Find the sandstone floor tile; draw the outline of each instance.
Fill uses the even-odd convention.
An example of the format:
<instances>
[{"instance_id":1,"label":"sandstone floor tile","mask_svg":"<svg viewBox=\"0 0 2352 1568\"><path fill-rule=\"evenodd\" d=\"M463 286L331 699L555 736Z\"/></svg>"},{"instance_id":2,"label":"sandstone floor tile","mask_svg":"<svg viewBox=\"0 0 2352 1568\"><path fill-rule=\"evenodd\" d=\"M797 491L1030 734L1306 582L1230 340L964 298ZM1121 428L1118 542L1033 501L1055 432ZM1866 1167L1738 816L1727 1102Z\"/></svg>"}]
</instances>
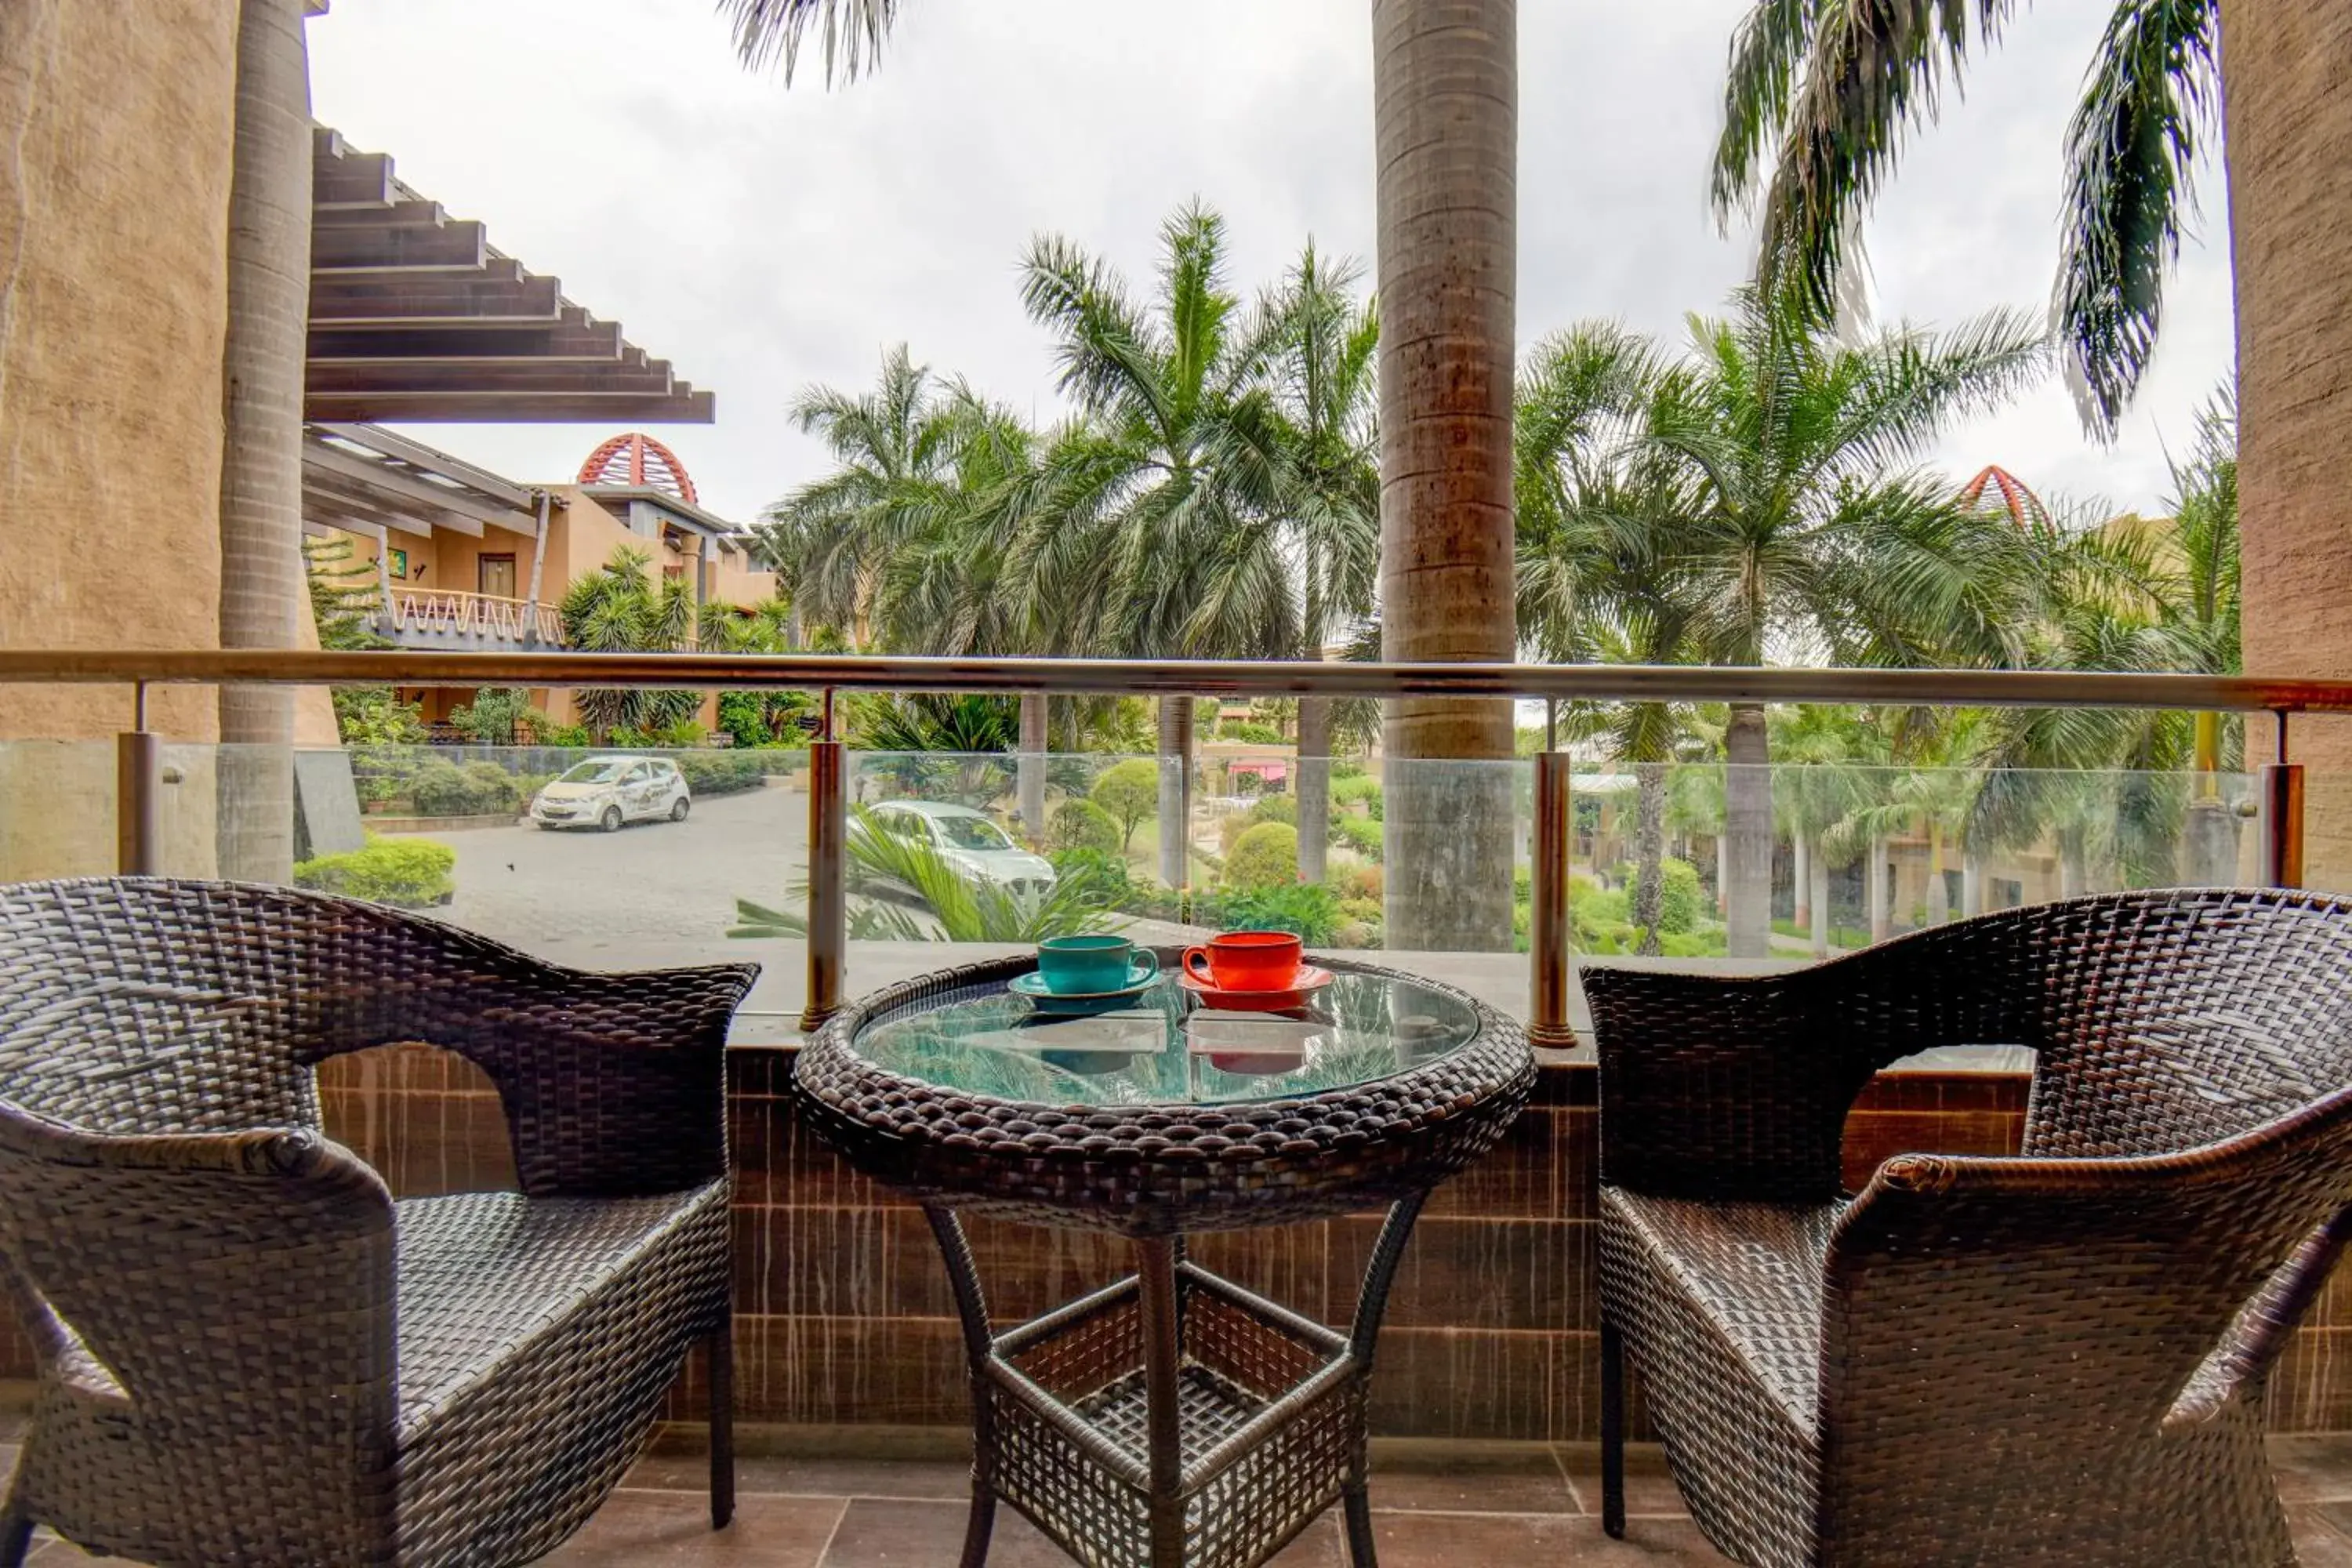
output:
<instances>
[{"instance_id":1,"label":"sandstone floor tile","mask_svg":"<svg viewBox=\"0 0 2352 1568\"><path fill-rule=\"evenodd\" d=\"M740 1498L730 1527L716 1531L710 1529L706 1499L689 1493L624 1489L614 1492L581 1532L540 1562L559 1568L817 1568L842 1519L845 1504L840 1499L749 1496Z\"/></svg>"},{"instance_id":2,"label":"sandstone floor tile","mask_svg":"<svg viewBox=\"0 0 2352 1568\"><path fill-rule=\"evenodd\" d=\"M1375 1531L1381 1568L1463 1568L1465 1564L1545 1563L1565 1568L1719 1568L1727 1561L1708 1546L1687 1519L1634 1519L1622 1541L1607 1538L1597 1518L1549 1515L1374 1513Z\"/></svg>"},{"instance_id":3,"label":"sandstone floor tile","mask_svg":"<svg viewBox=\"0 0 2352 1568\"><path fill-rule=\"evenodd\" d=\"M1652 1445L1633 1445L1626 1449L1626 1504L1629 1516L1685 1516L1688 1510L1669 1472L1663 1450ZM1558 1445L1559 1460L1582 1512L1599 1516L1602 1505L1598 1443Z\"/></svg>"},{"instance_id":4,"label":"sandstone floor tile","mask_svg":"<svg viewBox=\"0 0 2352 1568\"><path fill-rule=\"evenodd\" d=\"M2267 1444L2282 1500L2288 1503L2352 1500L2352 1436L2316 1435L2273 1436Z\"/></svg>"},{"instance_id":5,"label":"sandstone floor tile","mask_svg":"<svg viewBox=\"0 0 2352 1568\"><path fill-rule=\"evenodd\" d=\"M1526 1514L1571 1513L1580 1510L1556 1457L1549 1446L1531 1443L1423 1443L1375 1441L1372 1457L1370 1497L1374 1510Z\"/></svg>"},{"instance_id":6,"label":"sandstone floor tile","mask_svg":"<svg viewBox=\"0 0 2352 1568\"><path fill-rule=\"evenodd\" d=\"M969 1497L971 1469L968 1461L828 1458L803 1456L738 1456L736 1469L738 1495L784 1494L858 1498L961 1500ZM630 1488L698 1492L707 1489L708 1463L701 1455L654 1452L631 1469L626 1484Z\"/></svg>"}]
</instances>

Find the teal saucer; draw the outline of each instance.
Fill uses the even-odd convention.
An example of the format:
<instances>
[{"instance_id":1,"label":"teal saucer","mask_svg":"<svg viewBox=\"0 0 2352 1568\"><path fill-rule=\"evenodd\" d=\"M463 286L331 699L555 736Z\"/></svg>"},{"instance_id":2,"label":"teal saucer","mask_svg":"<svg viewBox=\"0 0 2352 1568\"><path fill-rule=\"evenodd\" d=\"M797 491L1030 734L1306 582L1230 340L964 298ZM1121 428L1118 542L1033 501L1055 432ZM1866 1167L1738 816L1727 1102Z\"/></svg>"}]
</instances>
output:
<instances>
[{"instance_id":1,"label":"teal saucer","mask_svg":"<svg viewBox=\"0 0 2352 1568\"><path fill-rule=\"evenodd\" d=\"M1046 988L1042 975L1033 971L1016 977L1008 984L1008 989L1033 1001L1039 1012L1073 1016L1085 1016L1116 1009L1150 989L1160 977L1156 973L1126 987L1101 993L1055 993Z\"/></svg>"}]
</instances>

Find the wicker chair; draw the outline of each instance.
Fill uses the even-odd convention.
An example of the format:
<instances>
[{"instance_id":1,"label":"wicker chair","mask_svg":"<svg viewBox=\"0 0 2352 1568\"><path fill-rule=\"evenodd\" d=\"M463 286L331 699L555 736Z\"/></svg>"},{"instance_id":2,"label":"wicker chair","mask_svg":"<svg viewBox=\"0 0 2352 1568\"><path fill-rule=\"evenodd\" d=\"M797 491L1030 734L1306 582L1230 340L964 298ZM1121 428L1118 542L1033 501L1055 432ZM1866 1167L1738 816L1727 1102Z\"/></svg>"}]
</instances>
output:
<instances>
[{"instance_id":1,"label":"wicker chair","mask_svg":"<svg viewBox=\"0 0 2352 1568\"><path fill-rule=\"evenodd\" d=\"M0 887L0 1276L39 1354L38 1401L0 1525L0 1568L15 1568L39 1521L87 1547L160 1564L517 1564L546 1552L586 1520L635 1457L693 1342L709 1343L713 1525L731 1511L728 1184L722 1054L730 1016L757 972L748 965L625 975L565 972L462 931L365 903L252 886L126 879ZM394 1201L374 1171L321 1133L313 1067L333 1054L411 1040L462 1052L495 1081L509 1120L521 1191Z\"/></svg>"},{"instance_id":2,"label":"wicker chair","mask_svg":"<svg viewBox=\"0 0 2352 1568\"><path fill-rule=\"evenodd\" d=\"M1623 1532L1622 1356L1631 1354L1675 1480L1708 1540L1750 1568L1958 1564L2286 1564L2296 1561L2262 1444L2264 1375L2342 1248L2352 1164L2352 905L2286 892L2180 891L2099 897L1972 919L1781 976L1732 980L1614 969L1586 973L1600 1050L1604 1520ZM1851 1200L1840 1194L1840 1131L1850 1103L1877 1068L1924 1047L1999 1042L2039 1052L2021 1158L1895 1157Z\"/></svg>"}]
</instances>

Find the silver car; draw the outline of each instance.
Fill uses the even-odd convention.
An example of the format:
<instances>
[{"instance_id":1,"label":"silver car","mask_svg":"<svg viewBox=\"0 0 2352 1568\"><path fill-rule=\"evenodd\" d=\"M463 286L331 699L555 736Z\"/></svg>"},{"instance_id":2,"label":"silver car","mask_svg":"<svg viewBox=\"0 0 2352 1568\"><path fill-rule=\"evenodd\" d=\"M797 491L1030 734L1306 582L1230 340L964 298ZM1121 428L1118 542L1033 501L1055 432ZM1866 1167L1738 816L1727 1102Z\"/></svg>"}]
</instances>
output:
<instances>
[{"instance_id":1,"label":"silver car","mask_svg":"<svg viewBox=\"0 0 2352 1568\"><path fill-rule=\"evenodd\" d=\"M959 871L1016 893L1044 894L1055 885L1058 876L1049 861L1020 847L982 812L961 805L919 801L885 801L867 808L866 819L877 829L930 847Z\"/></svg>"},{"instance_id":2,"label":"silver car","mask_svg":"<svg viewBox=\"0 0 2352 1568\"><path fill-rule=\"evenodd\" d=\"M633 821L685 820L691 807L691 793L677 764L667 758L618 755L589 756L541 789L531 801L528 816L541 828L596 827L610 833Z\"/></svg>"}]
</instances>

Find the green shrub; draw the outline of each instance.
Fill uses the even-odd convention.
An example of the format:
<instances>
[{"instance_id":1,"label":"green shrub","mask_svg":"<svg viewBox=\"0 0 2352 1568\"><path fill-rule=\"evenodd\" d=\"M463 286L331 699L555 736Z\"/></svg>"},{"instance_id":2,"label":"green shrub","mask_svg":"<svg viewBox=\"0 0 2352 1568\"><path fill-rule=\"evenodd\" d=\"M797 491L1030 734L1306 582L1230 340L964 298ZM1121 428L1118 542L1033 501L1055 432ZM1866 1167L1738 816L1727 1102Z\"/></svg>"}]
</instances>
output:
<instances>
[{"instance_id":1,"label":"green shrub","mask_svg":"<svg viewBox=\"0 0 2352 1568\"><path fill-rule=\"evenodd\" d=\"M1329 797L1336 809L1361 804L1366 817L1376 823L1383 819L1384 797L1381 786L1377 779L1360 773L1354 776L1335 779L1330 787Z\"/></svg>"},{"instance_id":2,"label":"green shrub","mask_svg":"<svg viewBox=\"0 0 2352 1568\"><path fill-rule=\"evenodd\" d=\"M1381 860L1384 851L1384 832L1382 825L1378 821L1350 816L1336 816L1331 823L1331 840L1376 864Z\"/></svg>"},{"instance_id":3,"label":"green shrub","mask_svg":"<svg viewBox=\"0 0 2352 1568\"><path fill-rule=\"evenodd\" d=\"M1252 824L1269 822L1296 826L1297 822L1297 808L1295 797L1286 794L1265 795L1249 808L1248 816Z\"/></svg>"},{"instance_id":4,"label":"green shrub","mask_svg":"<svg viewBox=\"0 0 2352 1568\"><path fill-rule=\"evenodd\" d=\"M1333 884L1342 900L1366 901L1377 907L1382 902L1384 896L1384 872L1379 865L1373 865L1346 869L1334 878Z\"/></svg>"},{"instance_id":5,"label":"green shrub","mask_svg":"<svg viewBox=\"0 0 2352 1568\"><path fill-rule=\"evenodd\" d=\"M1298 936L1308 946L1328 947L1333 944L1342 922L1340 901L1327 886L1293 883L1288 885L1244 888L1226 892L1219 901L1218 923L1229 929L1286 931Z\"/></svg>"},{"instance_id":6,"label":"green shrub","mask_svg":"<svg viewBox=\"0 0 2352 1568\"><path fill-rule=\"evenodd\" d=\"M520 798L514 777L499 763L478 760L462 765L436 757L419 765L410 783L410 797L418 815L432 816L457 816L512 813L519 809Z\"/></svg>"},{"instance_id":7,"label":"green shrub","mask_svg":"<svg viewBox=\"0 0 2352 1568\"><path fill-rule=\"evenodd\" d=\"M659 748L672 750L685 750L707 746L710 733L697 718L689 718L655 728L651 734L650 744Z\"/></svg>"},{"instance_id":8,"label":"green shrub","mask_svg":"<svg viewBox=\"0 0 2352 1568\"><path fill-rule=\"evenodd\" d=\"M472 743L489 746L513 746L519 742L518 726L526 725L532 711L528 690L520 687L478 689L472 703L453 708L449 715L452 725Z\"/></svg>"},{"instance_id":9,"label":"green shrub","mask_svg":"<svg viewBox=\"0 0 2352 1568\"><path fill-rule=\"evenodd\" d=\"M693 794L698 796L724 795L760 788L768 770L765 761L755 753L723 749L685 752L674 758Z\"/></svg>"},{"instance_id":10,"label":"green shrub","mask_svg":"<svg viewBox=\"0 0 2352 1568\"><path fill-rule=\"evenodd\" d=\"M1297 833L1293 826L1267 821L1249 827L1239 837L1225 862L1223 874L1224 886L1234 890L1296 885L1297 879Z\"/></svg>"},{"instance_id":11,"label":"green shrub","mask_svg":"<svg viewBox=\"0 0 2352 1568\"><path fill-rule=\"evenodd\" d=\"M1630 918L1627 893L1622 889L1606 889L1587 879L1575 878L1570 884L1570 908L1577 919L1597 924L1627 922Z\"/></svg>"},{"instance_id":12,"label":"green shrub","mask_svg":"<svg viewBox=\"0 0 2352 1568\"><path fill-rule=\"evenodd\" d=\"M454 893L455 850L448 846L422 838L382 838L370 835L362 849L313 858L296 864L293 872L296 886L404 908L425 908L446 902Z\"/></svg>"},{"instance_id":13,"label":"green shrub","mask_svg":"<svg viewBox=\"0 0 2352 1568\"><path fill-rule=\"evenodd\" d=\"M1689 862L1675 858L1665 858L1661 865L1662 879L1658 920L1660 935L1685 934L1694 931L1698 920L1702 900L1698 872ZM1638 908L1638 898L1628 901Z\"/></svg>"},{"instance_id":14,"label":"green shrub","mask_svg":"<svg viewBox=\"0 0 2352 1568\"><path fill-rule=\"evenodd\" d=\"M1258 824L1247 809L1228 811L1219 817L1216 825L1220 854L1230 855L1243 834Z\"/></svg>"},{"instance_id":15,"label":"green shrub","mask_svg":"<svg viewBox=\"0 0 2352 1568\"><path fill-rule=\"evenodd\" d=\"M1049 851L1087 850L1108 856L1118 854L1121 848L1120 826L1107 810L1087 798L1072 798L1059 804L1050 816L1046 839Z\"/></svg>"},{"instance_id":16,"label":"green shrub","mask_svg":"<svg viewBox=\"0 0 2352 1568\"><path fill-rule=\"evenodd\" d=\"M1055 849L1048 857L1062 885L1082 888L1089 903L1097 908L1126 910L1137 895L1125 861L1117 852L1115 842L1109 848L1070 847Z\"/></svg>"},{"instance_id":17,"label":"green shrub","mask_svg":"<svg viewBox=\"0 0 2352 1568\"><path fill-rule=\"evenodd\" d=\"M541 725L538 727L539 743L549 748L585 751L593 745L593 739L589 730L582 724Z\"/></svg>"},{"instance_id":18,"label":"green shrub","mask_svg":"<svg viewBox=\"0 0 2352 1568\"><path fill-rule=\"evenodd\" d=\"M1219 727L1218 739L1257 744L1279 744L1283 738L1276 726L1257 721L1228 721Z\"/></svg>"},{"instance_id":19,"label":"green shrub","mask_svg":"<svg viewBox=\"0 0 2352 1568\"><path fill-rule=\"evenodd\" d=\"M1363 764L1351 760L1334 759L1329 765L1329 777L1335 788L1340 783L1367 777Z\"/></svg>"},{"instance_id":20,"label":"green shrub","mask_svg":"<svg viewBox=\"0 0 2352 1568\"><path fill-rule=\"evenodd\" d=\"M1095 783L1089 794L1090 801L1108 814L1118 826L1120 853L1129 850L1136 826L1156 812L1159 797L1159 770L1153 763L1140 758L1119 763L1107 770Z\"/></svg>"}]
</instances>

